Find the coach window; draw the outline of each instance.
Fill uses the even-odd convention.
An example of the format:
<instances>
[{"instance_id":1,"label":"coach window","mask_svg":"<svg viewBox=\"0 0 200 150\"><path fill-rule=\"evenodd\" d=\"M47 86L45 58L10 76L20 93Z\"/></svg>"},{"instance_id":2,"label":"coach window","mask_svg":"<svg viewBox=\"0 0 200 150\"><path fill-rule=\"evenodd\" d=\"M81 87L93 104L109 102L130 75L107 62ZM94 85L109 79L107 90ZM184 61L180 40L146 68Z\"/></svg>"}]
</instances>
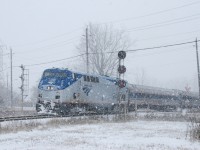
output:
<instances>
[{"instance_id":1,"label":"coach window","mask_svg":"<svg viewBox=\"0 0 200 150\"><path fill-rule=\"evenodd\" d=\"M87 81L87 79L85 75L84 76L84 81Z\"/></svg>"},{"instance_id":2,"label":"coach window","mask_svg":"<svg viewBox=\"0 0 200 150\"><path fill-rule=\"evenodd\" d=\"M90 81L93 82L94 82L93 79L92 75L91 77L90 75Z\"/></svg>"},{"instance_id":3,"label":"coach window","mask_svg":"<svg viewBox=\"0 0 200 150\"><path fill-rule=\"evenodd\" d=\"M87 76L87 81L90 82L90 76Z\"/></svg>"},{"instance_id":4,"label":"coach window","mask_svg":"<svg viewBox=\"0 0 200 150\"><path fill-rule=\"evenodd\" d=\"M95 77L91 76L91 82L95 82Z\"/></svg>"},{"instance_id":5,"label":"coach window","mask_svg":"<svg viewBox=\"0 0 200 150\"><path fill-rule=\"evenodd\" d=\"M99 83L99 79L100 78L96 77L96 82Z\"/></svg>"}]
</instances>

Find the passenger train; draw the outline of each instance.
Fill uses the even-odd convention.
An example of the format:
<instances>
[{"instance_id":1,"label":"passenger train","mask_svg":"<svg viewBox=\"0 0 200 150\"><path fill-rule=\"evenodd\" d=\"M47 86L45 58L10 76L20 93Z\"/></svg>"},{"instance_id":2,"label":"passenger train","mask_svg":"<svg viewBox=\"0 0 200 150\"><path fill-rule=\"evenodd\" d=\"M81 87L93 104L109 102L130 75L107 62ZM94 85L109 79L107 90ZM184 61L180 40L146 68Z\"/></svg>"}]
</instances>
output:
<instances>
[{"instance_id":1,"label":"passenger train","mask_svg":"<svg viewBox=\"0 0 200 150\"><path fill-rule=\"evenodd\" d=\"M71 113L82 113L89 112L100 113L105 112L109 113L116 112L120 105L128 105L129 110L135 110L135 106L140 107L148 107L151 109L163 110L164 109L175 109L179 107L199 107L200 105L197 94L184 92L185 91L164 89L152 87L130 84L126 81L126 86L122 88L119 88L118 83L119 79L105 76L95 75L75 72L67 69L55 68L51 68L44 71L38 86L38 101L36 107L37 112L42 113L68 114Z\"/></svg>"}]
</instances>

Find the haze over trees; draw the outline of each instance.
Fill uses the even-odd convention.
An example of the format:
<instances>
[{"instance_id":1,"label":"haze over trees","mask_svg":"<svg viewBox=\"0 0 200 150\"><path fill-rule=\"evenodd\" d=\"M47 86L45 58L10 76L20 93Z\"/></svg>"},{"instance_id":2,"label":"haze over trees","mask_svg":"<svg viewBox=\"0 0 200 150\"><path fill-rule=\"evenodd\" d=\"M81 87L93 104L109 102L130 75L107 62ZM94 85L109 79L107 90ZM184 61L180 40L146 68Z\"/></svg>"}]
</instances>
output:
<instances>
[{"instance_id":1,"label":"haze over trees","mask_svg":"<svg viewBox=\"0 0 200 150\"><path fill-rule=\"evenodd\" d=\"M10 91L9 87L6 87L8 86L4 84L3 80L3 76L1 76L0 85L0 107L5 107L3 106L10 107L11 105L11 100L10 95L11 91ZM20 98L19 94L17 94L14 90L13 95L13 106L18 106L19 104Z\"/></svg>"},{"instance_id":2,"label":"haze over trees","mask_svg":"<svg viewBox=\"0 0 200 150\"><path fill-rule=\"evenodd\" d=\"M9 92L7 88L4 86L2 82L0 82L0 104L1 106L5 106L8 102L7 103L8 96L8 92Z\"/></svg>"},{"instance_id":3,"label":"haze over trees","mask_svg":"<svg viewBox=\"0 0 200 150\"><path fill-rule=\"evenodd\" d=\"M130 47L131 43L128 35L122 30L115 29L113 26L109 25L89 24L88 29L88 42L89 62L89 72L97 74L110 76L115 75L117 69L116 69L118 62L117 52L122 50L126 50ZM81 54L85 54L86 52L86 38L87 37L83 36L80 43L77 48ZM81 58L81 63L85 66L86 59L86 55L83 55L82 60Z\"/></svg>"}]
</instances>

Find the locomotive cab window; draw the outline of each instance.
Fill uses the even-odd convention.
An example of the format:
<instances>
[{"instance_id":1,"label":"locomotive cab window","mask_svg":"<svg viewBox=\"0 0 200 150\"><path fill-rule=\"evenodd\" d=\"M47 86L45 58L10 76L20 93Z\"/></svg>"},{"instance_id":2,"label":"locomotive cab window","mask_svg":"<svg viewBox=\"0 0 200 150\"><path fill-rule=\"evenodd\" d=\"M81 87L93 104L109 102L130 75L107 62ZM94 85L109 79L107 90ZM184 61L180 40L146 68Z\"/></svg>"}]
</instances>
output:
<instances>
[{"instance_id":1,"label":"locomotive cab window","mask_svg":"<svg viewBox=\"0 0 200 150\"><path fill-rule=\"evenodd\" d=\"M47 77L52 78L56 77L61 78L66 78L67 76L68 75L64 72L54 72L46 71L45 73L44 71L43 77Z\"/></svg>"}]
</instances>

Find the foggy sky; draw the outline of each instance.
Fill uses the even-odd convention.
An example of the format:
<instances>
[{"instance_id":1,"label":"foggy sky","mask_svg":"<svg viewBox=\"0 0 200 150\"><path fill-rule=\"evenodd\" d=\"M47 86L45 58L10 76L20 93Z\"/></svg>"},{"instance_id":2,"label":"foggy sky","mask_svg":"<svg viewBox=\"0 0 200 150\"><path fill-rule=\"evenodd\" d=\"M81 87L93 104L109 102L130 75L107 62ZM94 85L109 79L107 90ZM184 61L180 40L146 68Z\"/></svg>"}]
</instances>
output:
<instances>
[{"instance_id":1,"label":"foggy sky","mask_svg":"<svg viewBox=\"0 0 200 150\"><path fill-rule=\"evenodd\" d=\"M13 50L13 66L16 66L13 71L14 89L19 92L20 81L19 77L21 73L19 66L23 63L30 72L30 88L37 84L43 70L52 67L59 67L70 68L77 71L79 70L79 58L49 64L36 66L27 66L29 65L52 61L65 58L79 54L76 48L80 41L80 38L83 36L86 25L90 23L105 24L113 25L114 28L124 30L129 35L132 42L131 49L150 47L183 42L192 41L199 37L200 33L200 1L176 0L139 0L83 0L20 0L0 0L0 36L1 44L7 44L7 49L4 49L4 54L8 53L11 47ZM194 43L181 46L152 50L127 53L127 57L124 62L128 69L124 78L132 83L163 87L168 88L176 88L183 89L187 84L191 87L193 91L197 91L197 73L195 49ZM7 54L4 58L4 69L9 68L9 58ZM3 73L10 75L10 71L8 69Z\"/></svg>"}]
</instances>

